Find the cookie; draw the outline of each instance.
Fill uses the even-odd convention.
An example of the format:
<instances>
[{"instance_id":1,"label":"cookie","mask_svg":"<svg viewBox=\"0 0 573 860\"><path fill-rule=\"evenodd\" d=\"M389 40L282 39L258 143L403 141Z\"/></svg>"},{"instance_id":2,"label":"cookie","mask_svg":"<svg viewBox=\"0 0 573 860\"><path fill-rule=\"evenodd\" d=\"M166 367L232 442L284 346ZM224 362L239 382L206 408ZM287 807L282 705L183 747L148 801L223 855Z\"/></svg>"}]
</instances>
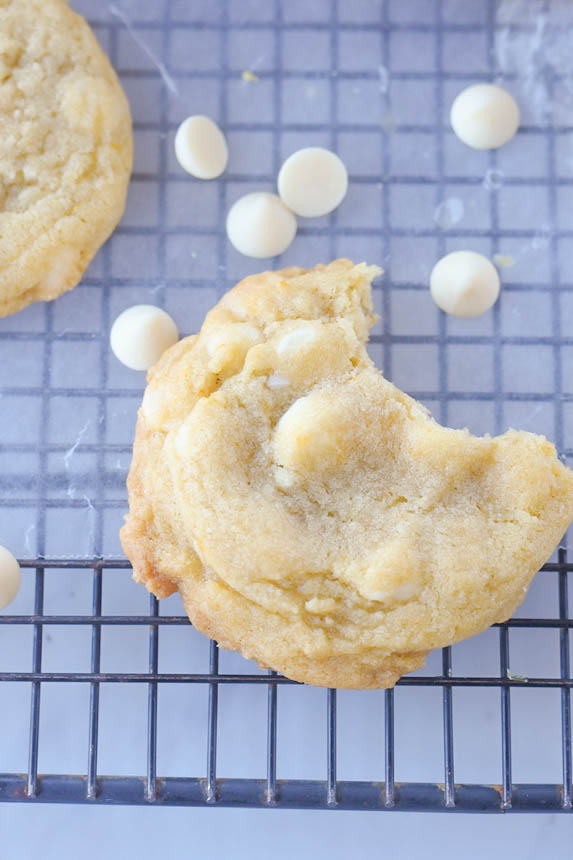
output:
<instances>
[{"instance_id":1,"label":"cookie","mask_svg":"<svg viewBox=\"0 0 573 860\"><path fill-rule=\"evenodd\" d=\"M543 437L513 430L494 438L475 438L467 431L442 428L423 407L387 381L369 359L365 345L373 321L370 282L378 269L341 260L306 272L295 268L244 279L208 314L199 335L184 340L168 351L151 373L138 418L133 461L128 483L131 508L120 536L137 578L160 597L178 588L193 625L222 644L300 681L326 686L368 688L392 686L400 675L422 665L428 650L458 641L509 617L523 598L534 574L550 554L573 517L573 473L558 461L554 447Z\"/></svg>"},{"instance_id":2,"label":"cookie","mask_svg":"<svg viewBox=\"0 0 573 860\"><path fill-rule=\"evenodd\" d=\"M129 106L118 79L86 21L71 10L65 0L0 0L0 267L0 317L10 314L37 300L51 300L75 286L100 246L109 236L123 213L132 162L132 136Z\"/></svg>"}]
</instances>

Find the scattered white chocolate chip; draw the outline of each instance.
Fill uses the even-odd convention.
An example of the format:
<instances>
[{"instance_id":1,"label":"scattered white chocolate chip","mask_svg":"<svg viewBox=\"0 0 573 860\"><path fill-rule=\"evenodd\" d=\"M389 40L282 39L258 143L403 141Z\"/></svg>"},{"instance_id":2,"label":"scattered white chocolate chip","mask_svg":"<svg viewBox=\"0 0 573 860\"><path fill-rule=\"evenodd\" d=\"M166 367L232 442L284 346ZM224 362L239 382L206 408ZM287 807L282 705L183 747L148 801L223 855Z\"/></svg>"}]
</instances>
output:
<instances>
[{"instance_id":1,"label":"scattered white chocolate chip","mask_svg":"<svg viewBox=\"0 0 573 860\"><path fill-rule=\"evenodd\" d=\"M260 258L273 257L283 253L294 239L297 227L296 220L292 213L276 195L266 192L253 192L238 199L229 210L226 225L228 238L237 251L249 257Z\"/></svg>"},{"instance_id":2,"label":"scattered white chocolate chip","mask_svg":"<svg viewBox=\"0 0 573 860\"><path fill-rule=\"evenodd\" d=\"M20 588L21 582L21 571L17 560L9 550L0 545L0 610L5 609L16 597Z\"/></svg>"},{"instance_id":3,"label":"scattered white chocolate chip","mask_svg":"<svg viewBox=\"0 0 573 860\"><path fill-rule=\"evenodd\" d=\"M165 351L178 341L179 335L174 320L163 310L153 305L135 305L125 310L118 316L113 324L110 335L111 348L116 357L125 365L134 370L147 370L154 365Z\"/></svg>"},{"instance_id":4,"label":"scattered white chocolate chip","mask_svg":"<svg viewBox=\"0 0 573 860\"><path fill-rule=\"evenodd\" d=\"M177 160L182 168L195 177L204 180L216 178L224 172L228 159L228 149L225 137L215 122L206 116L199 115L189 117L180 124L175 137L175 153Z\"/></svg>"},{"instance_id":5,"label":"scattered white chocolate chip","mask_svg":"<svg viewBox=\"0 0 573 860\"><path fill-rule=\"evenodd\" d=\"M441 258L433 268L430 278L430 288L433 299L440 308L447 313L460 317L475 317L489 310L498 298L500 287L499 275L491 261L481 254L471 251L456 251Z\"/></svg>"},{"instance_id":6,"label":"scattered white chocolate chip","mask_svg":"<svg viewBox=\"0 0 573 860\"><path fill-rule=\"evenodd\" d=\"M299 150L285 160L278 175L278 189L281 199L294 213L303 217L318 217L330 213L341 203L347 192L348 182L347 170L343 162L335 153L321 147L307 147Z\"/></svg>"},{"instance_id":7,"label":"scattered white chocolate chip","mask_svg":"<svg viewBox=\"0 0 573 860\"><path fill-rule=\"evenodd\" d=\"M284 335L279 341L276 350L278 356L282 356L291 352L299 350L300 348L313 342L316 338L316 334L312 326L304 325L292 330Z\"/></svg>"},{"instance_id":8,"label":"scattered white chocolate chip","mask_svg":"<svg viewBox=\"0 0 573 860\"><path fill-rule=\"evenodd\" d=\"M452 105L450 117L451 125L458 138L467 145L473 148L483 150L499 148L510 140L516 133L520 120L519 109L513 97L504 89L496 85L484 83L473 85L465 89L457 96Z\"/></svg>"},{"instance_id":9,"label":"scattered white chocolate chip","mask_svg":"<svg viewBox=\"0 0 573 860\"><path fill-rule=\"evenodd\" d=\"M283 388L289 385L289 380L279 374L270 374L266 381L266 385L269 389L274 390Z\"/></svg>"}]
</instances>

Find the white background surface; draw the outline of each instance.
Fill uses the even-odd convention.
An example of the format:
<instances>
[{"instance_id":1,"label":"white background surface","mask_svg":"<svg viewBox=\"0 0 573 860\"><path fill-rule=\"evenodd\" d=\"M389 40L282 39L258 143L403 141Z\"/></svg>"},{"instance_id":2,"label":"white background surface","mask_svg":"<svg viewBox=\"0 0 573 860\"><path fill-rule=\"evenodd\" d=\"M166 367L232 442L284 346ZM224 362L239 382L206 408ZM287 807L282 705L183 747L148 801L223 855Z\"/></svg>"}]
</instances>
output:
<instances>
[{"instance_id":1,"label":"white background surface","mask_svg":"<svg viewBox=\"0 0 573 860\"><path fill-rule=\"evenodd\" d=\"M518 860L569 857L573 835L572 816L544 815L488 816L409 813L316 812L240 810L147 809L62 807L52 806L32 809L12 806L0 809L5 856L41 857L45 860L59 860L81 856L87 860L121 857L127 859L160 857L166 860L203 853L212 858L273 858L290 860L294 857L309 858L387 857L450 860L486 860L492 856Z\"/></svg>"}]
</instances>

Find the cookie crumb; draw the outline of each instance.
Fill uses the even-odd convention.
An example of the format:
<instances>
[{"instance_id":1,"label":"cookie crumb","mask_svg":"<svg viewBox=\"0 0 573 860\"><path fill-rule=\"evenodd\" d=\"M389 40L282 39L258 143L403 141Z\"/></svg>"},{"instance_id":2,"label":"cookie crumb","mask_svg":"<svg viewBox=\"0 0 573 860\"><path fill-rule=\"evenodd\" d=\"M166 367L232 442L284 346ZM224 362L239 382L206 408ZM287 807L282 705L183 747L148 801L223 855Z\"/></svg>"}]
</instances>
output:
<instances>
[{"instance_id":1,"label":"cookie crumb","mask_svg":"<svg viewBox=\"0 0 573 860\"><path fill-rule=\"evenodd\" d=\"M513 681L519 681L527 683L529 679L525 676L519 674L515 674L511 673L509 669L506 672L506 676L508 680Z\"/></svg>"},{"instance_id":2,"label":"cookie crumb","mask_svg":"<svg viewBox=\"0 0 573 860\"><path fill-rule=\"evenodd\" d=\"M509 255L499 254L500 253L493 255L493 261L495 265L499 268L509 268L513 267L516 263L515 258Z\"/></svg>"}]
</instances>

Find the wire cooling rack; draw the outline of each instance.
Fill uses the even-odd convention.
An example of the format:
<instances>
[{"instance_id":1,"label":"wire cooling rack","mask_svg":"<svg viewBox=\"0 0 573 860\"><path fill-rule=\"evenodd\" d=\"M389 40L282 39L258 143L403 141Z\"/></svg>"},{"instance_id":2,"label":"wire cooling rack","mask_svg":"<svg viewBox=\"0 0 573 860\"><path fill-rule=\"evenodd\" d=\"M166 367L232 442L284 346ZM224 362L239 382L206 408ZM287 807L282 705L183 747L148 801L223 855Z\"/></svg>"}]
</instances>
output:
<instances>
[{"instance_id":1,"label":"wire cooling rack","mask_svg":"<svg viewBox=\"0 0 573 860\"><path fill-rule=\"evenodd\" d=\"M0 672L0 682L31 682L30 724L27 774L0 774L0 800L49 802L243 806L252 807L431 810L472 811L571 811L571 724L568 632L571 625L567 607L567 574L572 568L561 549L558 563L545 565L543 572L558 577L560 619L513 619L499 626L499 674L492 677L453 676L451 647L442 650L442 672L435 676L406 676L398 682L400 686L433 686L442 690L444 783L404 783L395 781L394 690L385 691L383 741L385 759L384 781L337 780L337 690L325 690L326 711L325 780L277 780L277 741L278 687L295 683L273 672L244 674L220 672L218 647L211 641L207 671L191 673L161 672L158 667L159 630L165 626L190 625L185 615L160 616L158 601L151 595L148 615L102 615L102 571L129 567L128 562L61 560L23 562L24 569L35 569L34 612L31 616L0 616L2 625L33 625L33 651L31 672ZM510 688L559 688L561 695L563 783L559 784L512 784ZM455 784L454 778L454 743L452 692L455 687L494 687L500 689L502 748L500 785ZM263 685L267 691L266 775L260 779L217 778L218 693L221 684ZM200 684L208 690L208 714L206 740L206 776L178 778L157 775L158 687L162 684ZM85 775L38 774L41 684L61 682L89 684L89 737ZM134 777L103 776L98 774L98 727L101 684L144 684L147 688L147 750L145 775ZM512 676L509 670L509 631L513 628L559 628L561 677L528 679ZM91 630L91 663L89 673L42 671L42 632L50 626L87 625ZM106 625L141 625L149 629L148 672L101 672L101 634ZM44 583L51 570L66 569L92 571L92 613L86 616L44 614Z\"/></svg>"},{"instance_id":2,"label":"wire cooling rack","mask_svg":"<svg viewBox=\"0 0 573 860\"><path fill-rule=\"evenodd\" d=\"M173 313L183 331L196 331L206 311L227 288L255 267L231 249L224 235L225 212L240 193L273 187L282 159L299 146L315 144L336 148L350 168L349 196L333 216L302 223L296 240L278 264L308 264L342 255L384 264L387 276L374 289L381 320L372 337L372 356L392 380L426 403L442 422L480 432L498 432L511 424L547 434L570 463L573 456L573 265L573 225L570 202L573 179L573 128L570 45L573 12L565 3L465 0L227 0L219 2L84 0L76 5L89 19L123 80L134 114L136 161L126 216L77 289L48 306L37 305L0 322L0 540L23 557L23 593L0 619L0 798L5 801L468 811L572 810L569 562L565 542L539 575L516 617L481 636L430 657L427 668L401 679L395 691L353 694L302 687L219 649L194 632L174 597L160 604L129 580L116 535L126 506L124 485L142 379L109 356L107 332L115 315L135 301L157 303ZM462 246L505 257L502 298L491 314L470 322L440 316L428 298L427 274L439 255ZM498 77L516 94L523 112L518 138L498 153L477 153L464 148L447 128L448 105L463 85ZM213 115L227 132L231 155L227 174L218 182L198 183L181 174L172 156L175 128L191 112Z\"/></svg>"}]
</instances>

